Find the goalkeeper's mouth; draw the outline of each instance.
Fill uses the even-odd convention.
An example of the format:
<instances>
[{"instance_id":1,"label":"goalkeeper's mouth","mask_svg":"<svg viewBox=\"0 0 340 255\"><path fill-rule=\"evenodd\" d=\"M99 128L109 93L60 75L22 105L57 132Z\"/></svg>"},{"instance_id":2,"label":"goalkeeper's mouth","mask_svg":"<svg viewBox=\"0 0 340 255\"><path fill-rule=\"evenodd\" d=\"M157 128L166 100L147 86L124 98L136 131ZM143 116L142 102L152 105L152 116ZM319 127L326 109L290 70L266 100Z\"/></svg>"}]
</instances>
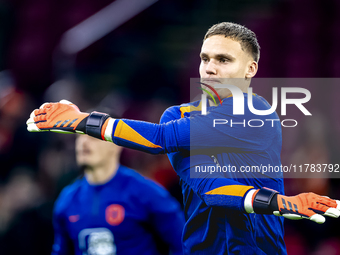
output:
<instances>
[{"instance_id":1,"label":"goalkeeper's mouth","mask_svg":"<svg viewBox=\"0 0 340 255\"><path fill-rule=\"evenodd\" d=\"M221 84L221 83L220 79L214 78L204 78L200 80L202 81L200 82L205 83L212 86L216 84Z\"/></svg>"},{"instance_id":2,"label":"goalkeeper's mouth","mask_svg":"<svg viewBox=\"0 0 340 255\"><path fill-rule=\"evenodd\" d=\"M91 150L87 148L83 148L83 149L77 151L77 155L82 156L86 156L91 155L92 151Z\"/></svg>"},{"instance_id":3,"label":"goalkeeper's mouth","mask_svg":"<svg viewBox=\"0 0 340 255\"><path fill-rule=\"evenodd\" d=\"M91 154L91 150L87 149L85 149L80 152L83 154Z\"/></svg>"}]
</instances>

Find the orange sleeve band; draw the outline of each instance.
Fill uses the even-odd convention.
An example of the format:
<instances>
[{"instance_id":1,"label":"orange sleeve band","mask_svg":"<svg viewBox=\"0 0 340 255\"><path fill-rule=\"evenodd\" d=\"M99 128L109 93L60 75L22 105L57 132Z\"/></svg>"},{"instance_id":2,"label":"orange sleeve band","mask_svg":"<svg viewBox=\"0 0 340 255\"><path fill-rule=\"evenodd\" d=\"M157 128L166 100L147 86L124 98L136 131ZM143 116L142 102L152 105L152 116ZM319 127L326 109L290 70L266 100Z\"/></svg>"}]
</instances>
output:
<instances>
[{"instance_id":1,"label":"orange sleeve band","mask_svg":"<svg viewBox=\"0 0 340 255\"><path fill-rule=\"evenodd\" d=\"M120 138L151 148L162 148L161 146L154 144L145 138L132 128L123 121L121 120L119 120L119 121L114 132L114 137Z\"/></svg>"},{"instance_id":2,"label":"orange sleeve band","mask_svg":"<svg viewBox=\"0 0 340 255\"><path fill-rule=\"evenodd\" d=\"M252 201L251 199L252 202L252 204L253 206L253 202L257 193L259 192L259 189L255 191L252 197Z\"/></svg>"},{"instance_id":3,"label":"orange sleeve band","mask_svg":"<svg viewBox=\"0 0 340 255\"><path fill-rule=\"evenodd\" d=\"M243 197L246 192L250 189L251 189L255 188L253 186L237 185L229 185L227 186L223 186L212 190L205 193L205 194L210 195L221 195L238 196Z\"/></svg>"}]
</instances>

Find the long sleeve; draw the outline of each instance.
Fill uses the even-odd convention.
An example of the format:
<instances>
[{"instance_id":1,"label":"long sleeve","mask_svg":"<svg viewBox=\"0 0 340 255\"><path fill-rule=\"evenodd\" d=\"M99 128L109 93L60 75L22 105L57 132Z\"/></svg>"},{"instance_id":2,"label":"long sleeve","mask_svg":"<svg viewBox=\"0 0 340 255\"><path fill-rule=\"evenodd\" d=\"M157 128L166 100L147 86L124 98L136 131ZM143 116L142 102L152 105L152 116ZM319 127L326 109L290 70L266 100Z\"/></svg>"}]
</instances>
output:
<instances>
[{"instance_id":1,"label":"long sleeve","mask_svg":"<svg viewBox=\"0 0 340 255\"><path fill-rule=\"evenodd\" d=\"M157 124L141 121L122 119L115 120L112 126L112 140L115 144L126 147L139 150L153 154L168 153L185 150L191 151L208 149L222 147L250 151L261 151L269 146L277 131L281 128L279 123L277 123L278 118L276 114L268 116L255 116L248 111L244 116L237 116L232 114L232 100L228 98L223 101L223 105L216 107L210 107L208 115L202 115L198 114L188 117L172 120L161 124ZM260 109L267 105L260 99L254 100L254 104ZM255 128L250 126L258 125L263 123L262 127Z\"/></svg>"}]
</instances>

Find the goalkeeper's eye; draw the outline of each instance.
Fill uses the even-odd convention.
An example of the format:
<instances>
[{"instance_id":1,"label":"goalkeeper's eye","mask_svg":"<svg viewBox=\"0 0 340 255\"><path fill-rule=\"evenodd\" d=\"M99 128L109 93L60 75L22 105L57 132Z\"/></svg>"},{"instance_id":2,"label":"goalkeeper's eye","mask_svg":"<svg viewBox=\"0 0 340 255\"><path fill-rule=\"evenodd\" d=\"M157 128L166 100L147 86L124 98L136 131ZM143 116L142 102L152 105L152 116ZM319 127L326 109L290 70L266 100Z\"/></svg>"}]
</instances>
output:
<instances>
[{"instance_id":1,"label":"goalkeeper's eye","mask_svg":"<svg viewBox=\"0 0 340 255\"><path fill-rule=\"evenodd\" d=\"M221 58L220 57L219 62L224 63L230 62L230 59L226 58Z\"/></svg>"},{"instance_id":2,"label":"goalkeeper's eye","mask_svg":"<svg viewBox=\"0 0 340 255\"><path fill-rule=\"evenodd\" d=\"M201 58L201 61L204 62L208 62L208 58Z\"/></svg>"}]
</instances>

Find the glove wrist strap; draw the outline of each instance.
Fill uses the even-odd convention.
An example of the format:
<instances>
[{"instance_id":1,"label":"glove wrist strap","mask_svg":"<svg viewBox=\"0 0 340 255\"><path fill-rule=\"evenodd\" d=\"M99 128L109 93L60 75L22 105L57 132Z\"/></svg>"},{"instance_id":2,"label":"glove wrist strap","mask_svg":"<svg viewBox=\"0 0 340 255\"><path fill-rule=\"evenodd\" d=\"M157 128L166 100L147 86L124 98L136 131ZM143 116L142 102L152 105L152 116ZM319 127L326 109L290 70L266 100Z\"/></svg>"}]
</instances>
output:
<instances>
[{"instance_id":1,"label":"glove wrist strap","mask_svg":"<svg viewBox=\"0 0 340 255\"><path fill-rule=\"evenodd\" d=\"M279 192L266 188L261 188L257 193L254 198L253 205L254 212L260 214L272 214L274 210L278 210L277 199L276 197Z\"/></svg>"},{"instance_id":2,"label":"glove wrist strap","mask_svg":"<svg viewBox=\"0 0 340 255\"><path fill-rule=\"evenodd\" d=\"M102 113L94 111L87 117L86 126L86 131L85 133L96 138L101 139L102 139L101 132L102 126L105 122L108 117L109 119L109 115L107 114Z\"/></svg>"}]
</instances>

